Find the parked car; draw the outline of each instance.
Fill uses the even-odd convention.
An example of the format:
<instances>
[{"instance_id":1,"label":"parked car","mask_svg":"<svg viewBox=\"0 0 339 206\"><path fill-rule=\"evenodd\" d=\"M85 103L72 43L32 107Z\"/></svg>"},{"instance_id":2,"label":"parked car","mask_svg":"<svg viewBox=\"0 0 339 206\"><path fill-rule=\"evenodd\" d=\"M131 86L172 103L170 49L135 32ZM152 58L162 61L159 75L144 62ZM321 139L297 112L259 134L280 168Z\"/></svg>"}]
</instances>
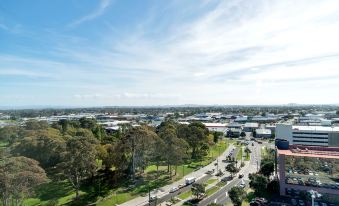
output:
<instances>
[{"instance_id":1,"label":"parked car","mask_svg":"<svg viewBox=\"0 0 339 206\"><path fill-rule=\"evenodd\" d=\"M229 179L229 177L224 177L220 180L223 182L227 182Z\"/></svg>"},{"instance_id":2,"label":"parked car","mask_svg":"<svg viewBox=\"0 0 339 206\"><path fill-rule=\"evenodd\" d=\"M287 195L292 195L292 189L288 188L286 190Z\"/></svg>"},{"instance_id":3,"label":"parked car","mask_svg":"<svg viewBox=\"0 0 339 206\"><path fill-rule=\"evenodd\" d=\"M315 201L314 204L314 206L320 206L320 204L319 203Z\"/></svg>"},{"instance_id":4,"label":"parked car","mask_svg":"<svg viewBox=\"0 0 339 206\"><path fill-rule=\"evenodd\" d=\"M305 202L302 200L297 201L299 202L299 206L305 206Z\"/></svg>"},{"instance_id":5,"label":"parked car","mask_svg":"<svg viewBox=\"0 0 339 206\"><path fill-rule=\"evenodd\" d=\"M321 202L321 204L320 202L321 206L327 206L327 203Z\"/></svg>"},{"instance_id":6,"label":"parked car","mask_svg":"<svg viewBox=\"0 0 339 206\"><path fill-rule=\"evenodd\" d=\"M238 178L240 179L244 177L244 175L243 174L239 174Z\"/></svg>"},{"instance_id":7,"label":"parked car","mask_svg":"<svg viewBox=\"0 0 339 206\"><path fill-rule=\"evenodd\" d=\"M240 188L245 188L246 186L247 185L243 182L242 181L239 185Z\"/></svg>"},{"instance_id":8,"label":"parked car","mask_svg":"<svg viewBox=\"0 0 339 206\"><path fill-rule=\"evenodd\" d=\"M209 170L204 173L207 174L211 175L213 172L212 170Z\"/></svg>"},{"instance_id":9,"label":"parked car","mask_svg":"<svg viewBox=\"0 0 339 206\"><path fill-rule=\"evenodd\" d=\"M298 204L297 200L293 198L291 199L291 203L293 206L297 206Z\"/></svg>"},{"instance_id":10,"label":"parked car","mask_svg":"<svg viewBox=\"0 0 339 206\"><path fill-rule=\"evenodd\" d=\"M149 199L149 202L155 202L153 201L157 200L157 196L153 195L151 195Z\"/></svg>"},{"instance_id":11,"label":"parked car","mask_svg":"<svg viewBox=\"0 0 339 206\"><path fill-rule=\"evenodd\" d=\"M179 184L178 187L180 189L186 186L186 184Z\"/></svg>"},{"instance_id":12,"label":"parked car","mask_svg":"<svg viewBox=\"0 0 339 206\"><path fill-rule=\"evenodd\" d=\"M173 193L179 190L180 189L176 186L175 186L170 189L170 193Z\"/></svg>"}]
</instances>

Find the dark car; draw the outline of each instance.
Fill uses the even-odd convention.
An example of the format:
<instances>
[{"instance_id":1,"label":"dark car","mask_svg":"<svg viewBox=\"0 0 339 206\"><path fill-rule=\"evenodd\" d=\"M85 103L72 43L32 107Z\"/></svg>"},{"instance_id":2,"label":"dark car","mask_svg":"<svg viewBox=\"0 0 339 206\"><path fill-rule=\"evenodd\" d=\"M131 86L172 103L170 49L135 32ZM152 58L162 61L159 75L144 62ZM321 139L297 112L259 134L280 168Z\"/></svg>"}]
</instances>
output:
<instances>
[{"instance_id":1,"label":"dark car","mask_svg":"<svg viewBox=\"0 0 339 206\"><path fill-rule=\"evenodd\" d=\"M239 180L240 179L244 177L244 175L243 174L239 174L238 178L239 176Z\"/></svg>"},{"instance_id":2,"label":"dark car","mask_svg":"<svg viewBox=\"0 0 339 206\"><path fill-rule=\"evenodd\" d=\"M214 175L217 176L221 176L225 174L220 170Z\"/></svg>"},{"instance_id":3,"label":"dark car","mask_svg":"<svg viewBox=\"0 0 339 206\"><path fill-rule=\"evenodd\" d=\"M229 177L224 177L220 180L223 182L227 182L229 179Z\"/></svg>"}]
</instances>

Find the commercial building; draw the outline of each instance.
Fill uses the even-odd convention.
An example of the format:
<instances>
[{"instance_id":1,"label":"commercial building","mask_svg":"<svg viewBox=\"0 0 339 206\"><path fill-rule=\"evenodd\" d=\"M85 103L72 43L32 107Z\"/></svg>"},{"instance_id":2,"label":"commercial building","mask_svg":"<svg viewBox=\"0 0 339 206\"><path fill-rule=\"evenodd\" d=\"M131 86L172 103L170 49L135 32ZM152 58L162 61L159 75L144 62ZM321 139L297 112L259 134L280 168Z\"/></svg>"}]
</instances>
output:
<instances>
[{"instance_id":1,"label":"commercial building","mask_svg":"<svg viewBox=\"0 0 339 206\"><path fill-rule=\"evenodd\" d=\"M290 144L307 145L320 146L335 147L339 147L339 127L335 127L313 126L296 126L288 124L276 124L276 139L282 139L287 140Z\"/></svg>"},{"instance_id":2,"label":"commercial building","mask_svg":"<svg viewBox=\"0 0 339 206\"><path fill-rule=\"evenodd\" d=\"M227 130L227 128L228 124L224 123L203 123L210 132L217 131L217 132L221 132L225 133Z\"/></svg>"},{"instance_id":3,"label":"commercial building","mask_svg":"<svg viewBox=\"0 0 339 206\"><path fill-rule=\"evenodd\" d=\"M229 130L228 128L227 135L229 137L234 138L238 138L240 135L242 131L242 129L238 128L230 128Z\"/></svg>"},{"instance_id":4,"label":"commercial building","mask_svg":"<svg viewBox=\"0 0 339 206\"><path fill-rule=\"evenodd\" d=\"M335 205L339 205L339 148L331 147L296 145L289 145L288 149L277 149L277 155L280 186L280 195L298 197L305 197L307 191L314 190L321 194L323 196L318 201L335 203Z\"/></svg>"},{"instance_id":5,"label":"commercial building","mask_svg":"<svg viewBox=\"0 0 339 206\"><path fill-rule=\"evenodd\" d=\"M259 124L255 122L247 122L249 123L245 123L243 127L243 131L248 132L252 132L259 128Z\"/></svg>"},{"instance_id":6,"label":"commercial building","mask_svg":"<svg viewBox=\"0 0 339 206\"><path fill-rule=\"evenodd\" d=\"M260 128L262 129L257 129L255 130L256 132L256 136L254 137L259 138L272 138L272 133L270 129L266 129Z\"/></svg>"}]
</instances>

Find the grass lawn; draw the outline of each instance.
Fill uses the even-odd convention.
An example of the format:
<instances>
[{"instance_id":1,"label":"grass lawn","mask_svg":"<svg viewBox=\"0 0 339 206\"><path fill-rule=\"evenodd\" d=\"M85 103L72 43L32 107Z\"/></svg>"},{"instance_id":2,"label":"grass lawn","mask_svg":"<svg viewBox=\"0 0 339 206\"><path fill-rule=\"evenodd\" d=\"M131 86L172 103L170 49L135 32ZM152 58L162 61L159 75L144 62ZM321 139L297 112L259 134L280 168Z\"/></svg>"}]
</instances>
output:
<instances>
[{"instance_id":1,"label":"grass lawn","mask_svg":"<svg viewBox=\"0 0 339 206\"><path fill-rule=\"evenodd\" d=\"M246 153L245 157L245 161L250 161L250 153Z\"/></svg>"},{"instance_id":2,"label":"grass lawn","mask_svg":"<svg viewBox=\"0 0 339 206\"><path fill-rule=\"evenodd\" d=\"M190 190L188 191L187 191L183 193L182 192L179 196L178 194L178 198L182 199L183 200L184 200L192 196L192 191Z\"/></svg>"},{"instance_id":3,"label":"grass lawn","mask_svg":"<svg viewBox=\"0 0 339 206\"><path fill-rule=\"evenodd\" d=\"M221 187L225 186L227 183L222 181L221 181L217 183L216 186Z\"/></svg>"},{"instance_id":4,"label":"grass lawn","mask_svg":"<svg viewBox=\"0 0 339 206\"><path fill-rule=\"evenodd\" d=\"M242 159L243 151L243 147L240 147L240 149L237 155L237 160L241 160Z\"/></svg>"},{"instance_id":5,"label":"grass lawn","mask_svg":"<svg viewBox=\"0 0 339 206\"><path fill-rule=\"evenodd\" d=\"M217 181L219 179L210 178L212 179L210 179L205 183L210 184L211 184Z\"/></svg>"},{"instance_id":6,"label":"grass lawn","mask_svg":"<svg viewBox=\"0 0 339 206\"><path fill-rule=\"evenodd\" d=\"M209 196L213 194L219 190L220 188L216 186L214 186L212 187L206 191L206 195Z\"/></svg>"},{"instance_id":7,"label":"grass lawn","mask_svg":"<svg viewBox=\"0 0 339 206\"><path fill-rule=\"evenodd\" d=\"M267 150L265 146L264 145L261 149L261 154L262 158L268 155L268 154Z\"/></svg>"}]
</instances>

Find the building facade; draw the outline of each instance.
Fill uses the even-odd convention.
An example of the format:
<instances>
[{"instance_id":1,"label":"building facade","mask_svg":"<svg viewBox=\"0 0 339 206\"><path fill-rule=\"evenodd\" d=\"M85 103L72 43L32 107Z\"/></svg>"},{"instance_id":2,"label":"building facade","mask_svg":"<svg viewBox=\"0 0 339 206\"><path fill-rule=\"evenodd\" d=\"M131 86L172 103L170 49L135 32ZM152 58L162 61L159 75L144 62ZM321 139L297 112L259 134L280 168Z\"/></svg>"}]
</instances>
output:
<instances>
[{"instance_id":1,"label":"building facade","mask_svg":"<svg viewBox=\"0 0 339 206\"><path fill-rule=\"evenodd\" d=\"M339 127L335 127L313 126L296 126L288 124L276 124L276 139L283 139L288 140L290 144L303 145L318 146L335 147L339 147Z\"/></svg>"}]
</instances>

